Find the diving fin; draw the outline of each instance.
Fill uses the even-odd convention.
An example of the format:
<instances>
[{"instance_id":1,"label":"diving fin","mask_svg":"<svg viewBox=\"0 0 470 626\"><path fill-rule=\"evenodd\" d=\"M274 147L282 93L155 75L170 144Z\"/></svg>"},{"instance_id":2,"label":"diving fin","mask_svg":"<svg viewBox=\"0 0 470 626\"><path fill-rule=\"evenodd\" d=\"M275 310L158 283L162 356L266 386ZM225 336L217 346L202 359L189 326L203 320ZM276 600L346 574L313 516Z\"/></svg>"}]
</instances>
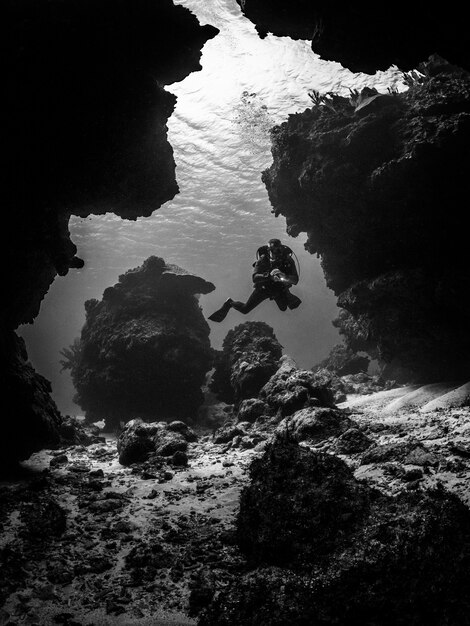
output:
<instances>
[{"instance_id":1,"label":"diving fin","mask_svg":"<svg viewBox=\"0 0 470 626\"><path fill-rule=\"evenodd\" d=\"M216 322L220 322L224 320L230 309L233 301L230 297L229 299L225 301L221 308L209 316L208 317L209 320Z\"/></svg>"},{"instance_id":2,"label":"diving fin","mask_svg":"<svg viewBox=\"0 0 470 626\"><path fill-rule=\"evenodd\" d=\"M291 293L289 293L288 298L288 306L290 310L296 309L301 303L302 302L300 298Z\"/></svg>"}]
</instances>

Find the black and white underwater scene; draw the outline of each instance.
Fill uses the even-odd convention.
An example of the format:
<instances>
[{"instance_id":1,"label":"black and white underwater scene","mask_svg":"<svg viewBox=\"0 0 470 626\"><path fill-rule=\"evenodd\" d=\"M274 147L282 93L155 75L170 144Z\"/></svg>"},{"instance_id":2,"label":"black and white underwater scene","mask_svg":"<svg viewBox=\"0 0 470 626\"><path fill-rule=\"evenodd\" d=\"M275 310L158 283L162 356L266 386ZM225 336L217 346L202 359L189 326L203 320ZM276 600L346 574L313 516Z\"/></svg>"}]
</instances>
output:
<instances>
[{"instance_id":1,"label":"black and white underwater scene","mask_svg":"<svg viewBox=\"0 0 470 626\"><path fill-rule=\"evenodd\" d=\"M462 4L384 3L376 5L308 0L3 0L4 106L3 142L6 197L3 210L1 351L2 411L0 434L0 626L470 626L470 280L466 218L470 193L470 51Z\"/></svg>"}]
</instances>

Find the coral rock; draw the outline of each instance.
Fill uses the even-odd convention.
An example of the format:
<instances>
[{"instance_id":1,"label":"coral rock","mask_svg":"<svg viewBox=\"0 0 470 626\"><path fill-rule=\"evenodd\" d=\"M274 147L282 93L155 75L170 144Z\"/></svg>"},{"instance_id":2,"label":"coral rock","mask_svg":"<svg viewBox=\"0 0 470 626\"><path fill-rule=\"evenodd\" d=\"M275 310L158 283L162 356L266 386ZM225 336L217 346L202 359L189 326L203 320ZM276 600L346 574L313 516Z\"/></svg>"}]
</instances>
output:
<instances>
[{"instance_id":1,"label":"coral rock","mask_svg":"<svg viewBox=\"0 0 470 626\"><path fill-rule=\"evenodd\" d=\"M308 235L306 249L320 256L327 284L338 296L338 306L343 309L335 323L350 350L367 352L381 363L403 367L402 382L429 382L452 379L465 381L470 367L468 325L470 310L464 294L470 290L466 254L466 230L461 228L460 208L466 203L470 162L470 74L435 58L419 67L422 73L409 80L409 90L372 100L375 90L367 89L348 98L336 95L319 96L311 109L292 115L272 132L273 165L262 174L275 214L286 216L288 233L295 236L304 231ZM370 104L358 110L358 103L364 104L369 98ZM436 263L436 244L439 249L439 263Z\"/></svg>"},{"instance_id":2,"label":"coral rock","mask_svg":"<svg viewBox=\"0 0 470 626\"><path fill-rule=\"evenodd\" d=\"M279 425L278 432L288 432L291 437L297 441L308 441L313 444L319 443L331 437L338 437L343 434L355 424L340 410L320 407L312 407L300 410L290 416L285 418Z\"/></svg>"},{"instance_id":3,"label":"coral rock","mask_svg":"<svg viewBox=\"0 0 470 626\"><path fill-rule=\"evenodd\" d=\"M260 398L264 400L273 411L280 411L282 415L290 415L300 409L309 406L334 406L333 399L333 394L327 383L311 371L298 369L291 360L283 357L279 369L267 382L260 391Z\"/></svg>"},{"instance_id":4,"label":"coral rock","mask_svg":"<svg viewBox=\"0 0 470 626\"><path fill-rule=\"evenodd\" d=\"M237 326L226 334L223 344L223 350L216 356L215 369L210 386L211 390L222 400L229 403L233 402L237 405L244 399L256 397L263 386L276 371L282 354L282 347L277 340L271 327L263 322L247 322Z\"/></svg>"},{"instance_id":5,"label":"coral rock","mask_svg":"<svg viewBox=\"0 0 470 626\"><path fill-rule=\"evenodd\" d=\"M106 419L109 426L136 417L152 420L156 418L165 419L195 415L203 400L202 386L212 362L212 352L209 340L209 327L201 311L196 295L214 290L214 285L173 265L167 265L160 257L149 257L141 266L122 275L116 285L105 290L101 302L90 300L85 303L87 317L80 338L66 354L71 355L65 366L70 367L73 382L77 390L76 401L84 409L88 420Z\"/></svg>"}]
</instances>

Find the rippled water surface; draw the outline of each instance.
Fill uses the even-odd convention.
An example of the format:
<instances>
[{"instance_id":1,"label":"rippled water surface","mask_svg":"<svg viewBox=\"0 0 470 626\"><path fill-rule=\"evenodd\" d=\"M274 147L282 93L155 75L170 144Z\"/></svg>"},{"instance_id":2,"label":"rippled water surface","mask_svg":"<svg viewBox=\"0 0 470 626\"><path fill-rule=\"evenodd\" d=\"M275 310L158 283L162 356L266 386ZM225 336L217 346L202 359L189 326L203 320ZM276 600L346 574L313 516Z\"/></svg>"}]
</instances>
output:
<instances>
[{"instance_id":1,"label":"rippled water surface","mask_svg":"<svg viewBox=\"0 0 470 626\"><path fill-rule=\"evenodd\" d=\"M293 291L304 300L299 310L282 313L268 300L246 317L232 310L222 325L210 322L212 346L219 347L227 331L244 320L263 320L271 324L285 349L301 366L309 367L324 357L339 338L331 323L337 311L332 293L326 288L319 261L304 251L305 235L294 239L286 237L284 218L274 218L260 173L271 164L269 129L287 118L288 114L303 110L312 104L307 91L349 93L349 89L372 85L383 90L391 84L402 90L401 73L394 68L374 76L353 74L338 64L319 60L306 42L271 36L260 40L252 24L243 17L235 0L179 0L181 4L193 11L202 23L210 23L220 29L220 34L205 45L201 62L202 70L166 88L178 97L175 111L169 121L169 140L173 147L180 193L151 216L134 222L123 220L111 214L84 219L72 218L70 225L71 235L78 248L78 255L85 260L85 267L55 281L34 324L22 328L32 362L40 372L52 381L54 396L62 412L81 413L72 402L73 389L67 373L60 373L59 352L78 336L84 321L84 300L101 297L103 290L116 282L120 274L139 265L150 255L158 255L200 275L216 284L215 292L201 298L202 309L207 316L229 296L244 300L251 291L251 267L256 249L271 237L279 237L294 249L301 264L301 281Z\"/></svg>"}]
</instances>

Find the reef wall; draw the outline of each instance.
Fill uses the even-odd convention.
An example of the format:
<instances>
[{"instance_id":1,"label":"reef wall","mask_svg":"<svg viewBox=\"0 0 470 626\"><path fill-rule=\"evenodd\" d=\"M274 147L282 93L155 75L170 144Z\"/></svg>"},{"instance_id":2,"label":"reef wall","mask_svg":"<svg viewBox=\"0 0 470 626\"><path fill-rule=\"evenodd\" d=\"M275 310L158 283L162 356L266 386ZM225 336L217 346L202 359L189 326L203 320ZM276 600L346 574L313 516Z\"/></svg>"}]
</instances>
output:
<instances>
[{"instance_id":1,"label":"reef wall","mask_svg":"<svg viewBox=\"0 0 470 626\"><path fill-rule=\"evenodd\" d=\"M307 232L307 250L320 256L328 286L338 295L338 304L343 310L336 323L353 351L365 350L389 366L388 374L396 378L426 380L466 377L470 368L468 325L470 311L465 298L470 281L466 267L466 232L462 225L462 209L468 196L468 174L470 162L470 74L435 57L420 67L421 73L408 76L409 90L399 93L380 94L368 88L349 97L312 95L313 107L293 116L272 131L273 165L262 174L275 215L285 215L289 235Z\"/></svg>"},{"instance_id":2,"label":"reef wall","mask_svg":"<svg viewBox=\"0 0 470 626\"><path fill-rule=\"evenodd\" d=\"M210 329L202 313L196 294L206 294L216 289L213 284L174 265L166 265L163 259L154 256L148 258L142 265L121 275L117 284L105 290L101 302L94 299L86 301L86 321L79 338L65 354L64 366L70 368L73 382L77 392L74 400L86 413L88 421L104 419L109 427L118 426L119 422L139 418L149 421L194 417L203 401L202 385L214 359L209 339Z\"/></svg>"},{"instance_id":3,"label":"reef wall","mask_svg":"<svg viewBox=\"0 0 470 626\"><path fill-rule=\"evenodd\" d=\"M7 197L4 229L8 233L1 251L2 281L4 304L0 321L0 341L6 373L12 362L24 361L24 347L18 352L12 332L21 324L32 322L38 313L41 302L57 274L65 275L69 269L83 266L69 237L68 221L71 214L83 216L111 212L128 219L149 215L178 192L172 149L167 141L166 124L177 99L163 87L198 70L202 45L217 33L217 28L201 25L190 12L168 0L72 0L65 3L58 0L8 0L1 8L6 27L4 35L4 101L6 122L3 143ZM24 397L35 395L33 379L25 372L21 386ZM32 438L28 448L22 444L18 456L23 458L41 445ZM6 390L5 402L14 407L18 399ZM18 424L19 429L27 439L29 432ZM16 441L9 441L13 457ZM14 374L18 381L22 377L17 369ZM50 425L56 419L53 409ZM11 419L23 419L13 414Z\"/></svg>"}]
</instances>

